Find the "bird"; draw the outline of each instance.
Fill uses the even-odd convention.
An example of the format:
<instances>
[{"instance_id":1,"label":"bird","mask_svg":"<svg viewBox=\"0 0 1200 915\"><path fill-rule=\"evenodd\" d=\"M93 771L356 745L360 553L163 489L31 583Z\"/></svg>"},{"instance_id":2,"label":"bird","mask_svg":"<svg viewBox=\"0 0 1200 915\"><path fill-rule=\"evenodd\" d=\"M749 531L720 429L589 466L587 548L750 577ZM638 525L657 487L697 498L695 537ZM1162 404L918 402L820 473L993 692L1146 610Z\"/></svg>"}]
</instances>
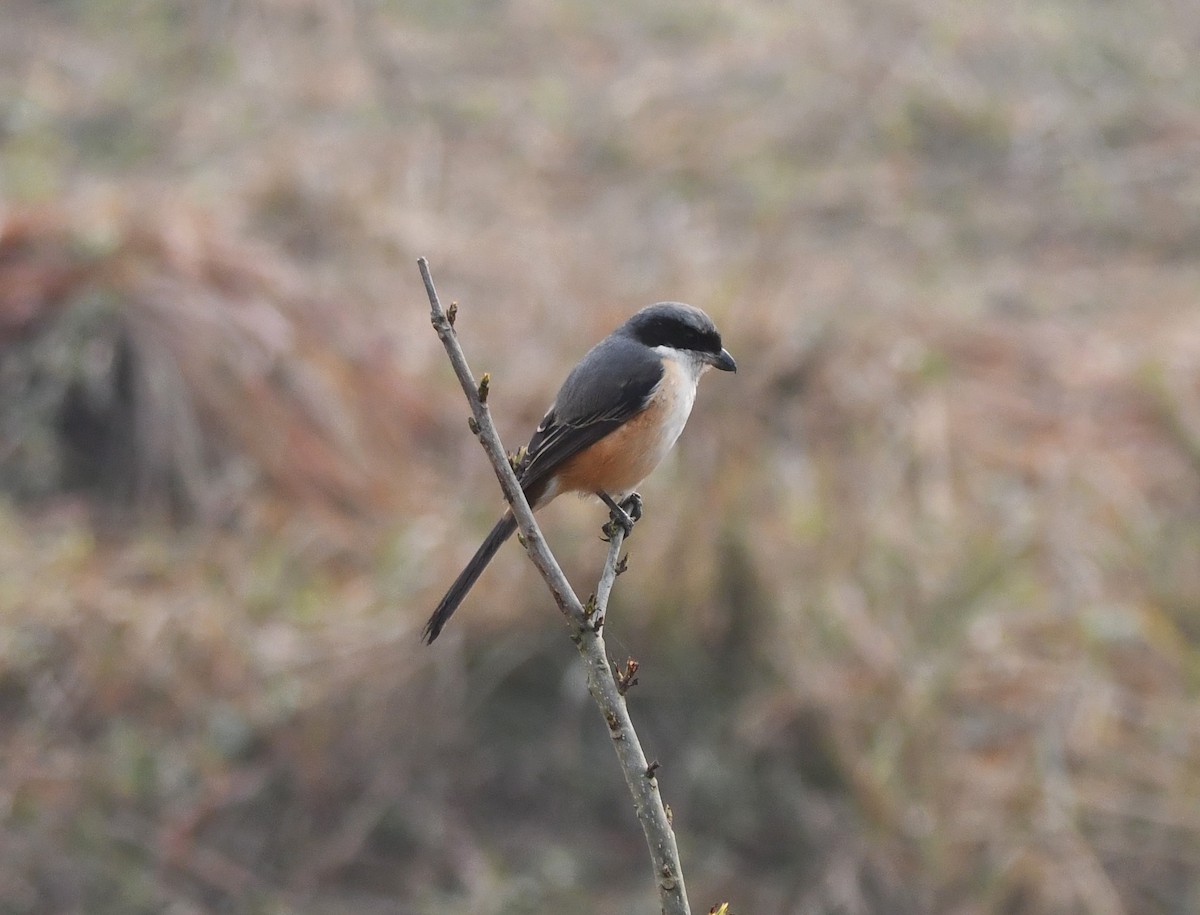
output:
<instances>
[{"instance_id":1,"label":"bird","mask_svg":"<svg viewBox=\"0 0 1200 915\"><path fill-rule=\"evenodd\" d=\"M712 319L701 309L679 302L661 302L642 308L587 352L566 378L518 460L515 474L531 507L537 512L563 493L598 496L628 533L642 506L635 490L672 448L682 432L693 406L699 379L710 368L736 373L737 367ZM433 611L421 634L425 643L432 644L501 546L518 528L511 508L504 513Z\"/></svg>"}]
</instances>

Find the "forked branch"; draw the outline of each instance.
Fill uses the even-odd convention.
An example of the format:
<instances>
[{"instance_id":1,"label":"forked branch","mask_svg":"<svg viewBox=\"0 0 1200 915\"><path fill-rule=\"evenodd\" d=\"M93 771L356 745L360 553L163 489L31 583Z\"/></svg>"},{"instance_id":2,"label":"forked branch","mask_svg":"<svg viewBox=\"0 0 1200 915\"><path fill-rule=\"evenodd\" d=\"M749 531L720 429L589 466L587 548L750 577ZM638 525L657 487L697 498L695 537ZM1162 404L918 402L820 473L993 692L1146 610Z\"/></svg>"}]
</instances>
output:
<instances>
[{"instance_id":1,"label":"forked branch","mask_svg":"<svg viewBox=\"0 0 1200 915\"><path fill-rule=\"evenodd\" d=\"M658 789L657 763L649 766L626 708L624 693L631 685L637 662L627 663L625 670L615 677L602 636L602 625L613 583L624 565L620 553L625 533L618 524L611 525L609 553L595 596L584 605L575 594L542 535L493 424L486 401L486 388L476 384L457 338L451 316L441 307L425 257L417 260L431 306L431 321L441 340L471 408L474 425L518 525L526 551L546 583L570 627L571 637L585 666L588 688L607 726L649 848L663 915L686 915L690 913L674 833Z\"/></svg>"}]
</instances>

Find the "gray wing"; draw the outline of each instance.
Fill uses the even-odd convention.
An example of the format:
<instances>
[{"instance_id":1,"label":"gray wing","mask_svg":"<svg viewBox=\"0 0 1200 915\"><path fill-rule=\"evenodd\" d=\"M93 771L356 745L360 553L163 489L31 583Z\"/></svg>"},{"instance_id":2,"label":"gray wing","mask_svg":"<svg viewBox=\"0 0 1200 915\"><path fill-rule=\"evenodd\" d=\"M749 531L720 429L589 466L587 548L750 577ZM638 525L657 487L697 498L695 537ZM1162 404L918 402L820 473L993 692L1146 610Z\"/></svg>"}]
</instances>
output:
<instances>
[{"instance_id":1,"label":"gray wing","mask_svg":"<svg viewBox=\"0 0 1200 915\"><path fill-rule=\"evenodd\" d=\"M518 469L518 478L529 496L567 460L613 431L646 407L652 392L663 376L662 359L651 349L624 336L610 336L589 351L567 377L554 402L528 443L526 455Z\"/></svg>"}]
</instances>

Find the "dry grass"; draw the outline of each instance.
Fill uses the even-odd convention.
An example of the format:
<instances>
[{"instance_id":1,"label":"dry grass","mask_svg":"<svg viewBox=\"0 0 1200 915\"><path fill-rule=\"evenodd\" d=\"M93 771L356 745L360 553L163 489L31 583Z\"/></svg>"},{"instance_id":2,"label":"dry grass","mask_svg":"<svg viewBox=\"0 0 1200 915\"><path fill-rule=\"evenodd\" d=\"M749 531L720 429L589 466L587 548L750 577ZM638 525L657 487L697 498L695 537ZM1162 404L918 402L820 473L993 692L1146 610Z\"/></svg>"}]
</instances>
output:
<instances>
[{"instance_id":1,"label":"dry grass","mask_svg":"<svg viewBox=\"0 0 1200 915\"><path fill-rule=\"evenodd\" d=\"M629 912L653 905L637 833L549 604L514 549L500 559L435 650L421 650L416 630L499 502L426 319L414 258L428 255L477 369L493 372L493 406L511 446L534 424L565 367L634 306L670 296L708 308L743 368L735 379L708 379L678 459L653 477L608 637L644 665L632 702L674 810L697 909L730 897L737 913L1184 913L1200 908L1200 217L1200 77L1189 62L1200 19L1186 4L983 6L936 0L849 4L360 3L270 0L242 4L16 0L0 38L0 482L0 892L0 910L16 912ZM593 506L556 506L545 522L576 582L599 567Z\"/></svg>"}]
</instances>

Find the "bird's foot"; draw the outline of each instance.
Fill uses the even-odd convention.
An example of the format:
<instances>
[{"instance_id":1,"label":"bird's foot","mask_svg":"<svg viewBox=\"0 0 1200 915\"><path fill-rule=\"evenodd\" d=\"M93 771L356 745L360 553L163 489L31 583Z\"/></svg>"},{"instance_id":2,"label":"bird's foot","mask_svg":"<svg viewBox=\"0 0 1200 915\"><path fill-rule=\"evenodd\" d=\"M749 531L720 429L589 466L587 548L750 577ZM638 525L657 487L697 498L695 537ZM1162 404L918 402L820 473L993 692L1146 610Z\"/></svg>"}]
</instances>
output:
<instances>
[{"instance_id":1,"label":"bird's foot","mask_svg":"<svg viewBox=\"0 0 1200 915\"><path fill-rule=\"evenodd\" d=\"M633 492L620 503L620 507L627 513L632 522L636 522L640 520L643 514L643 500L639 493Z\"/></svg>"},{"instance_id":2,"label":"bird's foot","mask_svg":"<svg viewBox=\"0 0 1200 915\"><path fill-rule=\"evenodd\" d=\"M622 503L618 504L605 492L601 491L596 493L610 509L610 520L602 527L603 539L609 542L615 535L618 527L623 531L625 538L631 534L635 523L642 517L643 505L640 495L636 493L630 494Z\"/></svg>"}]
</instances>

